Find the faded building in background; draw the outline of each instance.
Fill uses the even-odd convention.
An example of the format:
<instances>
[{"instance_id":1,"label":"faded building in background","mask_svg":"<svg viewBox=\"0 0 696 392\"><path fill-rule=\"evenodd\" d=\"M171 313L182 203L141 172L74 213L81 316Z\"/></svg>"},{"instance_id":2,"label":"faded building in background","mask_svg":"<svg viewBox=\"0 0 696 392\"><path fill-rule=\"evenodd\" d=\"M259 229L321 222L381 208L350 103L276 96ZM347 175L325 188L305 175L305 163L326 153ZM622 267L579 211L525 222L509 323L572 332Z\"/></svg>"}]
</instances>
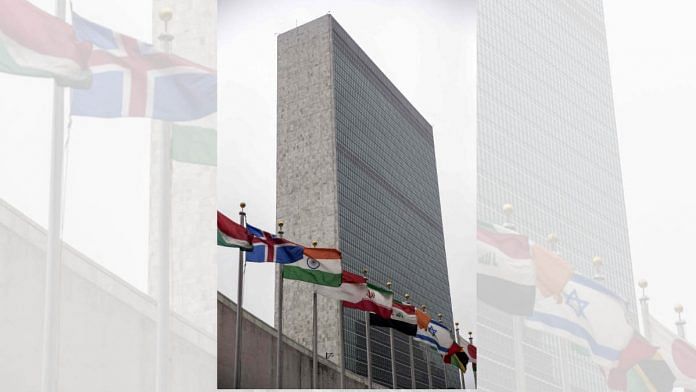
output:
<instances>
[{"instance_id":1,"label":"faded building in background","mask_svg":"<svg viewBox=\"0 0 696 392\"><path fill-rule=\"evenodd\" d=\"M383 286L392 280L398 300L409 292L415 304L427 304L430 314L443 313L443 323L452 324L452 311L445 252L432 127L418 112L330 15L326 15L278 36L277 218L285 221L285 232L289 238L308 245L314 239L323 247L336 247L342 251L344 269L358 273L367 268L370 281ZM337 362L339 350L339 316L344 320L346 368L362 376L367 375L364 314L347 308L342 314L336 301L319 296L319 354ZM311 285L302 282L286 281L284 291L284 333L306 347L311 347L312 305ZM446 371L440 355L415 343L417 387L428 387L427 366L423 354L429 354L434 387L458 386L457 372L451 367ZM389 332L372 327L371 336L373 379L379 384L391 387ZM397 383L399 387L411 387L407 337L396 332Z\"/></svg>"},{"instance_id":2,"label":"faded building in background","mask_svg":"<svg viewBox=\"0 0 696 392\"><path fill-rule=\"evenodd\" d=\"M594 255L603 258L604 284L628 301L630 321L637 327L636 305L609 66L602 0L571 1L539 0L526 2L479 0L478 19L478 192L478 220L502 224L506 219L501 207L509 202L515 210L508 220L535 242L543 244L552 232L559 240L557 249L579 272L589 276L594 274L592 262ZM489 391L600 391L607 390L605 379L585 349L513 323L513 318L479 302L477 327L481 352L480 389Z\"/></svg>"}]
</instances>

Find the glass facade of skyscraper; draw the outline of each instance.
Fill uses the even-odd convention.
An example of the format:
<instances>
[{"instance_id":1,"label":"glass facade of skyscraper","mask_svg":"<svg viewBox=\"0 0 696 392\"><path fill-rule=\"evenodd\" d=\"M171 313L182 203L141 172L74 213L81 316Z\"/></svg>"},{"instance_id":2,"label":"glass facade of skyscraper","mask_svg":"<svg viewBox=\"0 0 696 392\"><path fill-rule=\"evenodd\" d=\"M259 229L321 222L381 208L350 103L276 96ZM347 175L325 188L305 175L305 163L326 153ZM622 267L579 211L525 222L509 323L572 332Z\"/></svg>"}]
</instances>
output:
<instances>
[{"instance_id":1,"label":"glass facade of skyscraper","mask_svg":"<svg viewBox=\"0 0 696 392\"><path fill-rule=\"evenodd\" d=\"M411 293L414 304L428 304L428 310L435 319L440 312L444 323L451 325L453 321L444 242L432 128L415 110L338 24L334 20L332 32L333 77L335 108L337 197L339 221L339 241L345 268L354 272L367 268L370 281L383 286L389 281L393 282L397 298L403 300L403 293ZM359 374L366 375L365 328L364 313L346 309L344 315L347 368ZM381 384L391 386L390 346L388 331L372 327L373 378ZM456 370L444 365L440 356L429 348L433 386L439 388L459 386ZM411 388L408 341L405 335L395 331L396 339L398 386ZM416 351L416 378L418 388L428 388L428 377L421 344L414 344ZM447 385L443 378L447 368Z\"/></svg>"},{"instance_id":2,"label":"glass facade of skyscraper","mask_svg":"<svg viewBox=\"0 0 696 392\"><path fill-rule=\"evenodd\" d=\"M629 302L629 320L637 326L636 306L619 156L603 11L601 0L564 1L548 0L518 1L479 0L478 19L478 153L477 157L478 189L478 220L496 223L506 221L501 207L508 202L515 208L510 220L520 232L528 234L532 241L544 244L549 234L554 233L559 238L558 251L579 273L594 276L592 258L597 255L603 259L604 284ZM527 391L602 391L607 389L605 379L584 348L526 328L508 316L483 304L478 305L478 331L481 348L481 389L496 391L515 391L520 389L520 374ZM521 357L515 355L516 334L521 337Z\"/></svg>"}]
</instances>

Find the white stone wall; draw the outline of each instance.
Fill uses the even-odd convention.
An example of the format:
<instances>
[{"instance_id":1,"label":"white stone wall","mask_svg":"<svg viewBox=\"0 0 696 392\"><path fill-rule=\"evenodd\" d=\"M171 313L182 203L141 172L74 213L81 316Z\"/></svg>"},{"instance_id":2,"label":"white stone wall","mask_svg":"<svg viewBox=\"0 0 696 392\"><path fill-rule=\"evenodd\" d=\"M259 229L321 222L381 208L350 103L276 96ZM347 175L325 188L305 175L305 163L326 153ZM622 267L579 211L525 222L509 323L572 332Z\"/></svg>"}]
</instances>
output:
<instances>
[{"instance_id":1,"label":"white stone wall","mask_svg":"<svg viewBox=\"0 0 696 392\"><path fill-rule=\"evenodd\" d=\"M285 232L287 237L309 246L313 240L318 241L320 247L338 247L338 217L337 212L335 138L331 46L331 17L327 15L278 36L278 65L277 218L285 221ZM306 347L311 347L312 325L312 285L301 282L284 280L284 309L290 309L284 313L284 333ZM319 296L318 309L318 355L323 356L326 351L334 354L332 361L338 361L338 308L336 302Z\"/></svg>"}]
</instances>

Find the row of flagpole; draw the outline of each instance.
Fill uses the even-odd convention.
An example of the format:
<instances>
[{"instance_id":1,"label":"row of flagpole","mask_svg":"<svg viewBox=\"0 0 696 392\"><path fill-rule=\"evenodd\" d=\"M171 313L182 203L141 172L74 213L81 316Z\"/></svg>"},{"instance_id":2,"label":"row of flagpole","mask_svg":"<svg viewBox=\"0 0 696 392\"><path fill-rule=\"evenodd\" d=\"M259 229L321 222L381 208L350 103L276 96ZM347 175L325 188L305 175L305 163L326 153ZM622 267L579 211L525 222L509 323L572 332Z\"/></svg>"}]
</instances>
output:
<instances>
[{"instance_id":1,"label":"row of flagpole","mask_svg":"<svg viewBox=\"0 0 696 392\"><path fill-rule=\"evenodd\" d=\"M44 286L44 308L42 334L41 392L56 392L58 384L58 373L60 342L60 314L62 262L62 202L64 174L65 89L54 80L53 94L50 175L46 259L46 270ZM155 391L160 392L169 391L169 368L170 364L169 345L169 307L170 289L169 285L171 202L171 122L161 120L160 125L161 136L160 177L162 184L160 199L160 235L158 291L157 296L156 359ZM158 37L165 53L171 53L171 43L174 38L167 30L167 23L172 19L172 10L164 7L159 14L160 18L165 24L165 31ZM54 15L62 21L66 20L66 0L55 0Z\"/></svg>"},{"instance_id":2,"label":"row of flagpole","mask_svg":"<svg viewBox=\"0 0 696 392\"><path fill-rule=\"evenodd\" d=\"M242 389L241 353L243 312L244 256L245 250L239 249L239 256L237 306L235 340L234 375L234 384L236 389ZM276 263L276 300L275 313L277 330L276 341L276 359L275 388L282 389L283 315L283 263ZM318 389L318 294L315 287L312 291L312 372L311 385L313 389ZM345 389L344 321L342 302L338 300L339 339L340 388ZM366 353L367 369L367 386L369 390L373 388L370 319L370 312L364 312L365 320ZM391 327L389 331L392 378L392 385L395 390L398 386L396 367L394 332ZM409 335L409 352L411 387L416 388L415 366L413 344L413 337ZM426 363L428 382L428 389L433 387L432 375L428 345L422 344L422 350ZM246 214L244 210L246 205L243 201L240 205L240 225L246 229ZM282 239L284 234L283 228L284 222L279 220L277 234ZM459 325L455 322L455 342L459 345ZM445 387L447 389L447 372L446 365L443 361L443 372ZM463 375L459 372L460 388L465 389L465 383ZM404 294L406 300L405 304L411 305L410 300L410 294ZM363 269L363 276L367 282L367 269ZM392 283L387 281L387 288L392 291ZM469 331L469 342L473 345L473 339ZM438 319L442 322L442 314L438 312ZM422 311L426 313L426 305L422 305ZM317 241L312 241L312 246L317 247ZM476 386L476 373L474 369L474 378Z\"/></svg>"}]
</instances>

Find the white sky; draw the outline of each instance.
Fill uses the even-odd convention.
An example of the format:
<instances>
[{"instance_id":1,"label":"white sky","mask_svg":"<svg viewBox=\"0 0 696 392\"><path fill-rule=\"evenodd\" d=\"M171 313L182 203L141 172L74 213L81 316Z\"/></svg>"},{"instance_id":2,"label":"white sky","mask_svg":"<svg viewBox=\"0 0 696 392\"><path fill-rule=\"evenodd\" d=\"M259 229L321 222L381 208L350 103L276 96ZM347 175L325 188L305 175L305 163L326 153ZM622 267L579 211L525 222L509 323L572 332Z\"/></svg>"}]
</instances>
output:
<instances>
[{"instance_id":1,"label":"white sky","mask_svg":"<svg viewBox=\"0 0 696 392\"><path fill-rule=\"evenodd\" d=\"M470 104L475 98L475 72L467 66L475 56L473 36L475 21L462 18L465 7L458 1L301 1L286 2L256 1L253 12L239 1L223 0L220 7L219 44L220 77L219 152L219 208L234 217L239 200L247 201L250 221L269 230L273 227L275 206L275 33L280 33L330 11L405 95L434 126L447 249L456 318L464 323L470 315L458 299L474 294L454 279L471 252L457 240L472 232L475 177L474 111ZM677 301L685 304L688 334L696 340L696 291L693 281L695 259L690 245L696 237L696 189L693 184L696 83L696 25L692 23L696 4L687 0L646 1L605 1L606 21L635 277L649 279L652 314L671 327L675 317L672 307ZM75 118L71 134L64 239L92 258L142 290L146 285L149 153L150 121L141 119L99 119ZM51 97L49 81L0 74L0 197L44 226L47 213ZM151 41L151 3L140 0L102 1L74 0L74 9L88 18L145 41ZM272 272L269 266L250 265L245 304L265 321L272 322ZM220 287L234 299L236 258L230 250L220 250ZM258 76L252 82L225 77L230 71L253 72ZM34 0L43 9L52 10L53 0ZM233 41L232 32L243 39ZM255 57L240 56L241 50ZM242 129L243 137L231 130Z\"/></svg>"},{"instance_id":2,"label":"white sky","mask_svg":"<svg viewBox=\"0 0 696 392\"><path fill-rule=\"evenodd\" d=\"M648 293L651 313L672 329L676 318L673 307L678 301L684 305L687 322L687 336L696 340L696 258L693 245L696 238L696 188L694 178L696 137L694 133L696 124L696 39L696 3L689 0L667 0L658 2L645 0L629 1L605 0L605 15L624 183L634 274L637 280L643 278L649 281Z\"/></svg>"}]
</instances>

